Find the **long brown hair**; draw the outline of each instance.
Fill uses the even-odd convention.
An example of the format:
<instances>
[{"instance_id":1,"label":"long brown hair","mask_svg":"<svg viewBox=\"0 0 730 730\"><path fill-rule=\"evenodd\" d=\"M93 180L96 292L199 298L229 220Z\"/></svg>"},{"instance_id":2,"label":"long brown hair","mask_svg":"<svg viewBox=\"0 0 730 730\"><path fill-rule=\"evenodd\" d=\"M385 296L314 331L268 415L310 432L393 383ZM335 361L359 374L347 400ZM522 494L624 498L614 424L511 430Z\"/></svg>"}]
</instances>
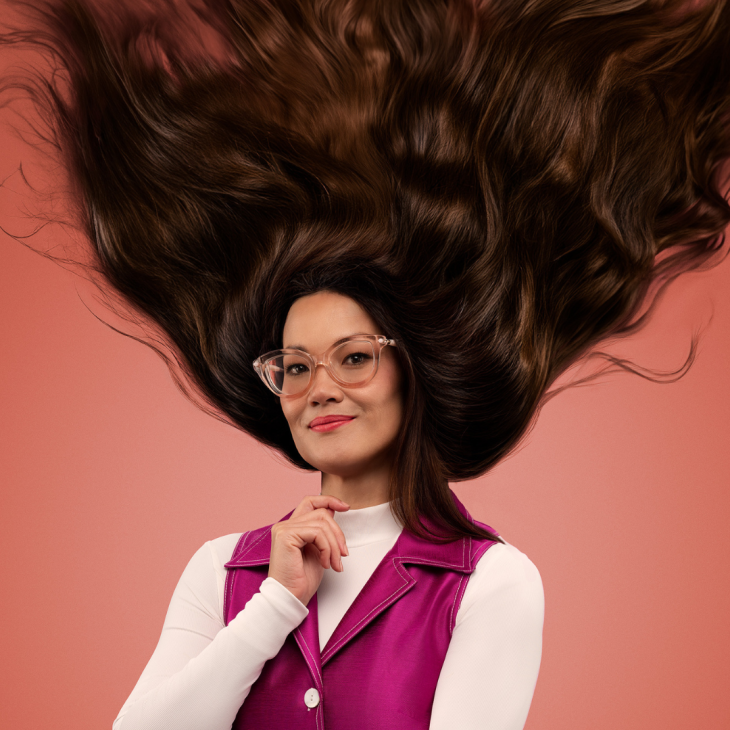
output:
<instances>
[{"instance_id":1,"label":"long brown hair","mask_svg":"<svg viewBox=\"0 0 730 730\"><path fill-rule=\"evenodd\" d=\"M56 73L40 72L5 80L5 89L25 89L48 124L44 138L56 148L69 173L96 269L115 292L160 328L187 381L213 412L306 470L276 399L259 381L250 362L267 349L280 347L284 317L296 297L326 288L354 297L398 344L407 384L407 416L391 486L393 508L409 530L424 536L419 513L445 528L442 538L495 537L461 516L449 496L448 482L478 477L504 458L527 432L556 378L602 339L638 330L652 309L637 317L652 286L715 260L730 214L719 171L730 154L730 5L724 0L689 7L679 0L299 0L205 0L114 3L114 9L82 0L19 2L28 24L2 36L5 43L28 44L45 54Z\"/></svg>"}]
</instances>

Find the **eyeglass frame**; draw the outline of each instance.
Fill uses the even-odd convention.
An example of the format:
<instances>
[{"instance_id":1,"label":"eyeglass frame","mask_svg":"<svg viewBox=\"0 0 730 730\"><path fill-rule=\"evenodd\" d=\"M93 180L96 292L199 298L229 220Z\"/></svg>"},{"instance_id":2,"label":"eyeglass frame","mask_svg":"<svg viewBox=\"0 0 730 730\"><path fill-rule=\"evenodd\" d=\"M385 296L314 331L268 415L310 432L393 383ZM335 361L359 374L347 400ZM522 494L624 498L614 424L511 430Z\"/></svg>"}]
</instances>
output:
<instances>
[{"instance_id":1,"label":"eyeglass frame","mask_svg":"<svg viewBox=\"0 0 730 730\"><path fill-rule=\"evenodd\" d=\"M397 347L397 340L380 335L366 335L360 334L343 338L334 343L317 359L306 351L294 348L286 348L270 351L259 356L252 363L255 370L261 379L271 392L281 398L297 398L309 391L314 380L317 366L322 365L332 380L343 388L357 388L366 386L376 375L379 367L380 357L383 348L389 345ZM356 341L359 340L366 340L370 341L374 351L374 366L370 375L363 381L356 383L347 383L339 379L330 368L330 356L338 348L349 341ZM272 386L266 373L264 362L282 355L301 355L311 363L309 384L295 394L286 394L277 392Z\"/></svg>"}]
</instances>

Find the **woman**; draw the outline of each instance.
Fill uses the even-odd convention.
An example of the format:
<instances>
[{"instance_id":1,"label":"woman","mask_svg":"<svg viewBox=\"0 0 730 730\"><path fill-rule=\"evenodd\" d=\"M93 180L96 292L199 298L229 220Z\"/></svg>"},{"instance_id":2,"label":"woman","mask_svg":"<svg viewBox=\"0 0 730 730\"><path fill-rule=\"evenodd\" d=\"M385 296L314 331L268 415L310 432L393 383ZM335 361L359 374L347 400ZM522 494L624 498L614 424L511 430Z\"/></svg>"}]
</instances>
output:
<instances>
[{"instance_id":1,"label":"woman","mask_svg":"<svg viewBox=\"0 0 730 730\"><path fill-rule=\"evenodd\" d=\"M331 291L321 290L299 297L290 308L283 329L283 346L292 351L271 361L271 389L281 392L281 407L300 455L322 472L322 495L306 496L297 508L274 526L209 542L192 558L174 594L158 646L113 728L152 728L172 724L186 728L299 727L523 727L528 711L540 663L544 596L539 574L527 557L507 543L481 540L465 562L466 538L440 547L408 536L390 512L388 484L396 442L404 421L404 376L392 338L382 344L362 338L382 329L354 299ZM295 350L315 355L329 352L329 372L322 364L313 369L306 355Z\"/></svg>"},{"instance_id":2,"label":"woman","mask_svg":"<svg viewBox=\"0 0 730 730\"><path fill-rule=\"evenodd\" d=\"M189 5L92 11L80 2L43 5L32 30L6 37L52 50L61 74L20 82L51 122L46 137L60 149L95 263L93 271L158 328L184 371L207 410L281 452L300 468L323 471L323 505L311 497L276 525L212 543L193 559L173 601L167 626L178 635L168 647L164 631L157 654L117 720L124 729L190 721L193 727L283 723L346 726L522 727L540 660L541 592L535 566L460 506L447 484L483 474L509 454L528 431L556 378L602 339L635 331L647 320L640 312L652 286L712 260L730 216L720 171L730 152L727 123L730 112L729 8L723 1L687 9L679 2L336 2L210 2ZM386 372L399 371L401 416L378 419L367 399L389 392L379 370L362 389L299 353L298 372L314 373L310 391L277 394L278 350L304 350L317 359L348 334L367 335ZM351 586L334 586L341 550L382 519L384 531ZM387 563L398 600L347 642L348 622L388 580ZM341 402L354 421L325 433L310 430L319 407ZM223 660L237 635L252 663L238 675ZM175 609L197 601L207 616L204 630ZM322 566L322 617L312 618L321 593L313 565ZM282 700L289 675L306 684ZM336 330L341 315L370 319ZM281 624L262 634L277 607Z\"/></svg>"}]
</instances>

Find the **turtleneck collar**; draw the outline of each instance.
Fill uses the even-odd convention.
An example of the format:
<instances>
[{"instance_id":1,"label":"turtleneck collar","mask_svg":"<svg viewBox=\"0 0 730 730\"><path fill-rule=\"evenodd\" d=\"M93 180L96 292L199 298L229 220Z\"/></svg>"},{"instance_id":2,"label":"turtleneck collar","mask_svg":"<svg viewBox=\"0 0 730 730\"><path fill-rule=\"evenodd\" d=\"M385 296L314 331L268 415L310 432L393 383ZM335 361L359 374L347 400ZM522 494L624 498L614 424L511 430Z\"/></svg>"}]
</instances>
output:
<instances>
[{"instance_id":1,"label":"turtleneck collar","mask_svg":"<svg viewBox=\"0 0 730 730\"><path fill-rule=\"evenodd\" d=\"M335 512L333 517L344 533L348 548L353 548L384 540L391 540L399 535L403 528L402 524L395 519L390 510L390 501L382 504L360 509L351 509L345 512Z\"/></svg>"}]
</instances>

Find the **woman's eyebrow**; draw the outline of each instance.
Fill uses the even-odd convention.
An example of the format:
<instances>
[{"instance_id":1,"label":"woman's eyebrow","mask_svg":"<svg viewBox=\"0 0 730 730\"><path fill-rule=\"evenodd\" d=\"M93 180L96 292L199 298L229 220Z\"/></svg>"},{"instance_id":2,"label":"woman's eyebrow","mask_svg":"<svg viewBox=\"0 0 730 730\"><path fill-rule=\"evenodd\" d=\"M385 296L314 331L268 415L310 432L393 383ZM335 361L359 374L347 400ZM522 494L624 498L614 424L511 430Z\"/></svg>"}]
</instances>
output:
<instances>
[{"instance_id":1,"label":"woman's eyebrow","mask_svg":"<svg viewBox=\"0 0 730 730\"><path fill-rule=\"evenodd\" d=\"M345 336L341 338L334 342L331 346L333 346L341 343L350 337L361 335L366 335L371 334L366 332L357 332ZM296 344L290 345L285 345L283 349L298 349L303 351L309 353L309 351L305 346Z\"/></svg>"}]
</instances>

